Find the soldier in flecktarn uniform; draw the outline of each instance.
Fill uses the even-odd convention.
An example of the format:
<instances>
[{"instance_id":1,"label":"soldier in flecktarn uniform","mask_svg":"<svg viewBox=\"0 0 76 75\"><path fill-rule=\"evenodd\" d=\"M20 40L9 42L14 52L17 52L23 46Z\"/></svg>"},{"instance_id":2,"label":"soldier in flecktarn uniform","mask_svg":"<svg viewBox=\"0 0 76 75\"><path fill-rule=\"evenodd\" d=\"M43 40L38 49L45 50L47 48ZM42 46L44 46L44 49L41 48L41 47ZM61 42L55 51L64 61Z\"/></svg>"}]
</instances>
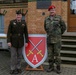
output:
<instances>
[{"instance_id":1,"label":"soldier in flecktarn uniform","mask_svg":"<svg viewBox=\"0 0 76 75\"><path fill-rule=\"evenodd\" d=\"M56 65L56 71L57 73L61 73L60 65L61 63L60 55L61 45L61 37L64 32L65 32L66 28L65 22L63 21L60 15L56 15L56 10L54 5L51 5L48 9L48 10L50 13L50 15L45 18L44 24L44 28L47 34L47 43L48 51L48 55L49 69L48 67L47 72L50 72L54 70L54 62Z\"/></svg>"},{"instance_id":2,"label":"soldier in flecktarn uniform","mask_svg":"<svg viewBox=\"0 0 76 75\"><path fill-rule=\"evenodd\" d=\"M18 10L16 13L16 19L10 21L9 27L8 28L7 37L7 41L9 48L10 46L11 58L11 64L10 68L11 66L10 74L17 74L22 72L21 67L21 62L22 54L22 50L25 43L26 48L28 45L28 33L27 26L25 20L22 20L22 14L21 10ZM25 36L25 40L24 42L24 38Z\"/></svg>"}]
</instances>

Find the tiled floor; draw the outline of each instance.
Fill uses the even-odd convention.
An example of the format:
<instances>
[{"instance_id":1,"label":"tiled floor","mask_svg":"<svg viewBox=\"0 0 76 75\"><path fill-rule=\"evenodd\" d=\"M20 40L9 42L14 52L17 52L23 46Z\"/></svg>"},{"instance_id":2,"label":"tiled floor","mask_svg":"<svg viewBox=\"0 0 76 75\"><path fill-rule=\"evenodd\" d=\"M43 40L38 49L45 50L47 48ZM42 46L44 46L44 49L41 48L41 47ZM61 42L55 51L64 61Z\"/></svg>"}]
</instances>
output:
<instances>
[{"instance_id":1,"label":"tiled floor","mask_svg":"<svg viewBox=\"0 0 76 75\"><path fill-rule=\"evenodd\" d=\"M75 67L63 66L61 68L62 73L61 74L57 74L54 70L54 72L47 73L44 69L44 71L26 71L25 69L27 65L23 60L22 65L22 73L20 74L16 74L19 75L76 75L76 68ZM0 75L11 75L9 73L10 69L9 64L10 66L10 53L5 51L0 51ZM43 65L43 66L45 70L48 66L47 65ZM76 65L75 64L75 66L76 66ZM13 73L13 75L14 75L14 74Z\"/></svg>"}]
</instances>

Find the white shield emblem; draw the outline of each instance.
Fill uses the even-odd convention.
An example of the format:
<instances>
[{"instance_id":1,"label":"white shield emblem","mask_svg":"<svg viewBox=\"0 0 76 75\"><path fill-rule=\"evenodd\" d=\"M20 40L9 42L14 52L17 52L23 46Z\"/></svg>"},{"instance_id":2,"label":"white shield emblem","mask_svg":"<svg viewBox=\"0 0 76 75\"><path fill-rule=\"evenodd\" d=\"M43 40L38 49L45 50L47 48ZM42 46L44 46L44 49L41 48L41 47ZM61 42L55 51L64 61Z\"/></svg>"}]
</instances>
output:
<instances>
[{"instance_id":1,"label":"white shield emblem","mask_svg":"<svg viewBox=\"0 0 76 75\"><path fill-rule=\"evenodd\" d=\"M29 37L29 41L28 46L25 50L25 46L23 50L23 55L25 60L31 67L35 68L39 66L46 60L47 54L47 50L46 39L46 35L44 34L30 34Z\"/></svg>"}]
</instances>

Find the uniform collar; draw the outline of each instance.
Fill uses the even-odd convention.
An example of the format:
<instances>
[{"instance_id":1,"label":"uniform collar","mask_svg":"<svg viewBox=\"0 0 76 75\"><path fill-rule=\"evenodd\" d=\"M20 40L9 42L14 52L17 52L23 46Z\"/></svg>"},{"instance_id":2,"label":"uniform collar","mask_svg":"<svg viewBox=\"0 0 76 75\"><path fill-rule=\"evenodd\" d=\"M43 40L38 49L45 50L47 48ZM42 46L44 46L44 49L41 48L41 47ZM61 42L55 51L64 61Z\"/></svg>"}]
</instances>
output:
<instances>
[{"instance_id":1,"label":"uniform collar","mask_svg":"<svg viewBox=\"0 0 76 75\"><path fill-rule=\"evenodd\" d=\"M21 22L21 20L16 20L17 22Z\"/></svg>"},{"instance_id":2,"label":"uniform collar","mask_svg":"<svg viewBox=\"0 0 76 75\"><path fill-rule=\"evenodd\" d=\"M18 22L22 22L22 19L21 21L17 21L17 19L15 19L16 24Z\"/></svg>"},{"instance_id":3,"label":"uniform collar","mask_svg":"<svg viewBox=\"0 0 76 75\"><path fill-rule=\"evenodd\" d=\"M49 15L49 17L55 17L57 15L51 16L53 15Z\"/></svg>"},{"instance_id":4,"label":"uniform collar","mask_svg":"<svg viewBox=\"0 0 76 75\"><path fill-rule=\"evenodd\" d=\"M53 20L56 16L57 15L51 16L49 14L48 19L52 20L50 19L53 18Z\"/></svg>"}]
</instances>

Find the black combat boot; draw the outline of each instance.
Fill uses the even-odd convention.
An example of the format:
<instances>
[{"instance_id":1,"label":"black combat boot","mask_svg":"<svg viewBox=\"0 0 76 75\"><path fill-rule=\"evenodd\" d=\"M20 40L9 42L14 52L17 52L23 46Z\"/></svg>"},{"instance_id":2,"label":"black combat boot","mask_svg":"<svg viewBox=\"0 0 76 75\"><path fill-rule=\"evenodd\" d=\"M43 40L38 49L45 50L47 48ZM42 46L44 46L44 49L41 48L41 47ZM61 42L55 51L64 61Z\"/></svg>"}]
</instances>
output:
<instances>
[{"instance_id":1,"label":"black combat boot","mask_svg":"<svg viewBox=\"0 0 76 75\"><path fill-rule=\"evenodd\" d=\"M10 70L10 74L14 74L14 71L16 70Z\"/></svg>"},{"instance_id":2,"label":"black combat boot","mask_svg":"<svg viewBox=\"0 0 76 75\"><path fill-rule=\"evenodd\" d=\"M56 71L59 75L61 73L60 66L59 64L57 67L56 65Z\"/></svg>"},{"instance_id":3,"label":"black combat boot","mask_svg":"<svg viewBox=\"0 0 76 75\"><path fill-rule=\"evenodd\" d=\"M50 72L54 70L54 65L50 65L49 63L49 68L45 71Z\"/></svg>"},{"instance_id":4,"label":"black combat boot","mask_svg":"<svg viewBox=\"0 0 76 75\"><path fill-rule=\"evenodd\" d=\"M18 74L18 72L15 68L15 70L10 70L10 74Z\"/></svg>"},{"instance_id":5,"label":"black combat boot","mask_svg":"<svg viewBox=\"0 0 76 75\"><path fill-rule=\"evenodd\" d=\"M49 66L49 68L45 71L50 72L54 70L54 66Z\"/></svg>"},{"instance_id":6,"label":"black combat boot","mask_svg":"<svg viewBox=\"0 0 76 75\"><path fill-rule=\"evenodd\" d=\"M50 72L54 70L54 61L52 60L48 60L49 64L49 68L45 71Z\"/></svg>"},{"instance_id":7,"label":"black combat boot","mask_svg":"<svg viewBox=\"0 0 76 75\"><path fill-rule=\"evenodd\" d=\"M21 69L17 69L18 73L22 73L22 70Z\"/></svg>"}]
</instances>

